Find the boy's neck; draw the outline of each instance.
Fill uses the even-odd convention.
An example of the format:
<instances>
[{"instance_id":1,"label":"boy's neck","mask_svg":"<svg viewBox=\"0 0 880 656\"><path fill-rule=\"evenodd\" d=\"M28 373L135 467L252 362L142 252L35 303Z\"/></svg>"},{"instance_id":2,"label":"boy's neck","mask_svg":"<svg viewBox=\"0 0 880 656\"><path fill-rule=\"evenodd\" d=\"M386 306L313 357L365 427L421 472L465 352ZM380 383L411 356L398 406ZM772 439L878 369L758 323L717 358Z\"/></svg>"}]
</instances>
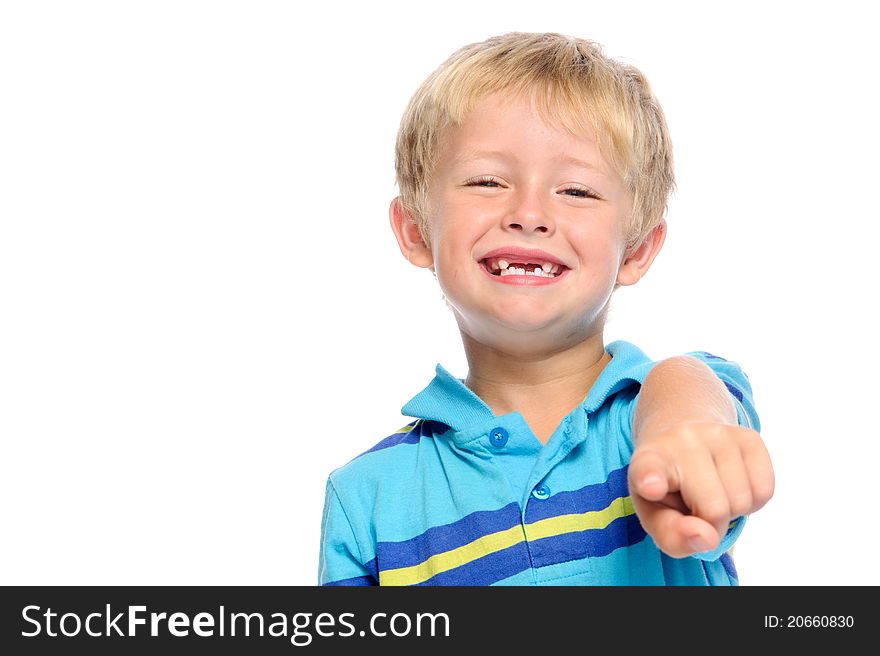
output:
<instances>
[{"instance_id":1,"label":"boy's neck","mask_svg":"<svg viewBox=\"0 0 880 656\"><path fill-rule=\"evenodd\" d=\"M564 417L582 401L611 358L604 348L603 334L599 333L564 351L538 356L521 356L483 345L462 333L469 370L465 384L499 416L513 412L519 412L542 443L546 443Z\"/></svg>"}]
</instances>

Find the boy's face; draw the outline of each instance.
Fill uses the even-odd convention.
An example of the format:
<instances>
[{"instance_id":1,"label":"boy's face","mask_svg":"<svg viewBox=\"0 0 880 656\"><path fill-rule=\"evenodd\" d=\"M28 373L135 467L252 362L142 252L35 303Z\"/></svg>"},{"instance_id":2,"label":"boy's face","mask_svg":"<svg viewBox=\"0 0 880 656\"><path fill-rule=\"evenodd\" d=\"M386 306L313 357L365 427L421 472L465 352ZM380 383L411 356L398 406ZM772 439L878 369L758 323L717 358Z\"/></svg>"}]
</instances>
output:
<instances>
[{"instance_id":1,"label":"boy's face","mask_svg":"<svg viewBox=\"0 0 880 656\"><path fill-rule=\"evenodd\" d=\"M528 100L495 94L481 99L460 125L450 128L431 181L428 200L430 249L423 245L404 222L394 226L401 248L413 264L432 267L462 331L481 344L523 352L565 348L601 332L606 308L616 283L633 284L647 269L662 241L662 229L655 249L649 244L628 254L624 237L633 204L621 178L601 154L593 136L576 136L560 127L545 123ZM398 210L392 203L392 226ZM406 230L414 243L407 244Z\"/></svg>"}]
</instances>

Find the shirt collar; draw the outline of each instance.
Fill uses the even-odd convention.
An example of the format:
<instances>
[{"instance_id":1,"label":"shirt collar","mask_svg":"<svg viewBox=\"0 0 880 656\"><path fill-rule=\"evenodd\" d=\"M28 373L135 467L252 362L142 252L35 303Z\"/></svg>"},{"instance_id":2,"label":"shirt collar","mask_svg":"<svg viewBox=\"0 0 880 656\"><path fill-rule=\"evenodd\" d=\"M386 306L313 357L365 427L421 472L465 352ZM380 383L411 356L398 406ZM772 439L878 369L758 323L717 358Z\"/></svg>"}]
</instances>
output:
<instances>
[{"instance_id":1,"label":"shirt collar","mask_svg":"<svg viewBox=\"0 0 880 656\"><path fill-rule=\"evenodd\" d=\"M464 385L463 380L456 378L438 363L435 376L428 386L404 405L401 411L405 416L437 421L450 427L457 432L475 424L487 421L495 416L486 403ZM642 383L653 363L639 348L625 341L616 341L606 345L606 351L613 357L595 382L581 405L588 413L597 410L609 396L630 385Z\"/></svg>"}]
</instances>

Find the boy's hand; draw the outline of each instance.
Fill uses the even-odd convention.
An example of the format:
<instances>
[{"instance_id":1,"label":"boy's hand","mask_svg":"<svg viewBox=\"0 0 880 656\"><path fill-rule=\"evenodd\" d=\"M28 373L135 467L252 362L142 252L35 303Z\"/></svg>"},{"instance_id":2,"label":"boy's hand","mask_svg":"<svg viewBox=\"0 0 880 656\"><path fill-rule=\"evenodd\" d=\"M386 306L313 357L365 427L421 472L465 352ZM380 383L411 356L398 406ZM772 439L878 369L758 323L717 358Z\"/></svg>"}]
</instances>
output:
<instances>
[{"instance_id":1,"label":"boy's hand","mask_svg":"<svg viewBox=\"0 0 880 656\"><path fill-rule=\"evenodd\" d=\"M716 548L726 533L731 520L758 510L771 498L774 488L774 475L769 455L762 439L756 431L736 425L703 421L675 423L657 432L643 431L640 435L629 466L628 479L633 505L643 527L661 550L672 557L679 558Z\"/></svg>"}]
</instances>

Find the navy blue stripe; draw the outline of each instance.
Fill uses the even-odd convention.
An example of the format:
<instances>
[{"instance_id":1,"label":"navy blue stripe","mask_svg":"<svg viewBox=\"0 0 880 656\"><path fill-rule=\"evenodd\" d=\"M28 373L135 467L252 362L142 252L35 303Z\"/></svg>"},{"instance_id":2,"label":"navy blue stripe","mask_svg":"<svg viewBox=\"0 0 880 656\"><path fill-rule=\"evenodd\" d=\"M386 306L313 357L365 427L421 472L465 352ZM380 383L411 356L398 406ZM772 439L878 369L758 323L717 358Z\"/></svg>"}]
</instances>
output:
<instances>
[{"instance_id":1,"label":"navy blue stripe","mask_svg":"<svg viewBox=\"0 0 880 656\"><path fill-rule=\"evenodd\" d=\"M399 444L408 443L417 443L421 438L418 420L407 425L413 427L408 432L398 432L385 438L374 446L360 455L377 451L395 446Z\"/></svg>"},{"instance_id":2,"label":"navy blue stripe","mask_svg":"<svg viewBox=\"0 0 880 656\"><path fill-rule=\"evenodd\" d=\"M691 354L692 355L700 355L708 359L712 359L724 362L728 362L724 357L717 356L705 351L698 351Z\"/></svg>"},{"instance_id":3,"label":"navy blue stripe","mask_svg":"<svg viewBox=\"0 0 880 656\"><path fill-rule=\"evenodd\" d=\"M610 473L605 482L589 485L576 490L560 492L541 502L529 501L526 512L526 522L531 523L548 518L568 514L575 514L604 509L614 500L629 495L627 480L627 466Z\"/></svg>"},{"instance_id":4,"label":"navy blue stripe","mask_svg":"<svg viewBox=\"0 0 880 656\"><path fill-rule=\"evenodd\" d=\"M434 555L460 547L486 535L511 528L520 524L520 506L513 502L495 511L479 511L472 513L457 521L450 524L430 528L420 535L409 540L398 542L380 542L377 546L378 559L383 570L412 566L423 562Z\"/></svg>"},{"instance_id":5,"label":"navy blue stripe","mask_svg":"<svg viewBox=\"0 0 880 656\"><path fill-rule=\"evenodd\" d=\"M531 542L531 553L534 567L541 567L584 558L604 556L619 548L637 544L645 538L646 534L635 514L614 519L605 529L592 529L553 536Z\"/></svg>"},{"instance_id":6,"label":"navy blue stripe","mask_svg":"<svg viewBox=\"0 0 880 656\"><path fill-rule=\"evenodd\" d=\"M727 574L734 579L738 581L738 575L734 563L732 556L727 552L726 552L720 556L719 560L723 566Z\"/></svg>"},{"instance_id":7,"label":"navy blue stripe","mask_svg":"<svg viewBox=\"0 0 880 656\"><path fill-rule=\"evenodd\" d=\"M526 570L530 567L529 551L525 542L521 542L504 549L484 556L461 566L438 574L419 585L457 586L483 586L492 584Z\"/></svg>"},{"instance_id":8,"label":"navy blue stripe","mask_svg":"<svg viewBox=\"0 0 880 656\"><path fill-rule=\"evenodd\" d=\"M379 576L377 559L374 558L364 565L364 568L370 572L370 574L324 583L325 586L362 586L379 585L378 580Z\"/></svg>"},{"instance_id":9,"label":"navy blue stripe","mask_svg":"<svg viewBox=\"0 0 880 656\"><path fill-rule=\"evenodd\" d=\"M730 393L742 403L743 401L743 392L736 387L729 383L725 381L723 381L726 387Z\"/></svg>"},{"instance_id":10,"label":"navy blue stripe","mask_svg":"<svg viewBox=\"0 0 880 656\"><path fill-rule=\"evenodd\" d=\"M412 428L406 432L398 432L381 440L380 442L360 455L363 455L402 444L412 444L417 443L424 437L431 437L442 434L449 430L448 426L440 422L429 420L417 420L407 425Z\"/></svg>"}]
</instances>

